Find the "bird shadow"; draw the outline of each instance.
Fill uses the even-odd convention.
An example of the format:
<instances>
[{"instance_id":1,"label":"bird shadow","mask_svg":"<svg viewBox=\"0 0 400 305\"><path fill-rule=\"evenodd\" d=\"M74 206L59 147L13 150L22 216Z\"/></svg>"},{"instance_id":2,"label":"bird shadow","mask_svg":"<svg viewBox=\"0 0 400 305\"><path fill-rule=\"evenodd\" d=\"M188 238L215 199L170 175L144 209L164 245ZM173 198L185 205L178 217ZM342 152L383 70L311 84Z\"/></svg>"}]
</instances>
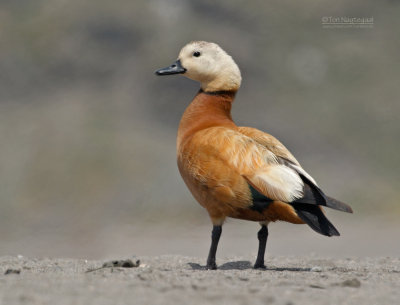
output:
<instances>
[{"instance_id":1,"label":"bird shadow","mask_svg":"<svg viewBox=\"0 0 400 305\"><path fill-rule=\"evenodd\" d=\"M228 262L218 266L218 270L242 270L253 269L253 264L249 261L237 261L233 262ZM290 267L268 267L265 269L258 269L256 270L265 271L272 271L283 272L287 271L294 272L310 272L312 268ZM201 265L197 263L193 263L189 262L188 264L192 269L193 270L207 270L205 265Z\"/></svg>"},{"instance_id":2,"label":"bird shadow","mask_svg":"<svg viewBox=\"0 0 400 305\"><path fill-rule=\"evenodd\" d=\"M223 264L219 266L218 267L219 270L242 270L251 269L254 267L253 266L250 261L236 261L234 262L228 262ZM189 266L194 270L207 270L206 267L206 266L195 263L188 263Z\"/></svg>"}]
</instances>

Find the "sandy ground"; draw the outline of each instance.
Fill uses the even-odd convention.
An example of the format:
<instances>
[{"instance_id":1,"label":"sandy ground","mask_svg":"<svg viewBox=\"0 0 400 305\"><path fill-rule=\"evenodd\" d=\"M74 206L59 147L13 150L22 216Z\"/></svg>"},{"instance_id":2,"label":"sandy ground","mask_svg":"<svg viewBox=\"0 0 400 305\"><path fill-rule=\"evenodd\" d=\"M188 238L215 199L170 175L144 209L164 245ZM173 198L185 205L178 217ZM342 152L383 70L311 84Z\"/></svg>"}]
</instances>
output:
<instances>
[{"instance_id":1,"label":"sandy ground","mask_svg":"<svg viewBox=\"0 0 400 305\"><path fill-rule=\"evenodd\" d=\"M32 259L21 256L16 257L6 256L0 258L0 303L9 305L18 304L147 304L282 304L286 305L311 304L399 304L400 296L400 258L341 259L310 257L267 257L267 270L252 270L253 256L222 258L218 260L219 270L213 271L203 270L204 259L172 255L152 257L137 257L141 262L139 267L127 268L119 267L113 268L109 267L87 272L103 265L104 261L69 259Z\"/></svg>"},{"instance_id":2,"label":"sandy ground","mask_svg":"<svg viewBox=\"0 0 400 305\"><path fill-rule=\"evenodd\" d=\"M113 224L100 231L90 230L68 235L56 230L33 230L12 238L4 238L0 246L0 305L27 304L97 304L172 304L280 304L287 305L310 304L352 304L363 305L400 304L400 244L398 240L399 224L386 218L362 219L357 220L332 213L332 219L343 235L337 238L329 238L316 234L306 226L297 226L284 223L271 224L266 257L267 270L252 270L258 244L256 234L260 226L254 223L232 220L225 223L217 255L218 271L208 271L203 269L210 242L211 225L207 224L187 223L166 224L138 222L129 226ZM131 268L109 267L87 272L100 267L109 260L131 258L134 262L140 258L141 266Z\"/></svg>"}]
</instances>

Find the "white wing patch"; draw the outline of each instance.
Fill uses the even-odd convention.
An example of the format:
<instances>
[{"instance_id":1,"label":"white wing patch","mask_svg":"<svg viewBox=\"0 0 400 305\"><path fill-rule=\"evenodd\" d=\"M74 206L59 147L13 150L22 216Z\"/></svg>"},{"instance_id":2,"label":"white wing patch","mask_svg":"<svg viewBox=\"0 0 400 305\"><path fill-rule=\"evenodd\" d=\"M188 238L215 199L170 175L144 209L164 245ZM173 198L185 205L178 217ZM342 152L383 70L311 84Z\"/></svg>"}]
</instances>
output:
<instances>
[{"instance_id":1,"label":"white wing patch","mask_svg":"<svg viewBox=\"0 0 400 305\"><path fill-rule=\"evenodd\" d=\"M286 202L290 202L303 196L303 183L299 175L293 170L289 168L284 165L271 165L259 171L252 177L248 179L263 192L267 197L273 199L277 199Z\"/></svg>"}]
</instances>

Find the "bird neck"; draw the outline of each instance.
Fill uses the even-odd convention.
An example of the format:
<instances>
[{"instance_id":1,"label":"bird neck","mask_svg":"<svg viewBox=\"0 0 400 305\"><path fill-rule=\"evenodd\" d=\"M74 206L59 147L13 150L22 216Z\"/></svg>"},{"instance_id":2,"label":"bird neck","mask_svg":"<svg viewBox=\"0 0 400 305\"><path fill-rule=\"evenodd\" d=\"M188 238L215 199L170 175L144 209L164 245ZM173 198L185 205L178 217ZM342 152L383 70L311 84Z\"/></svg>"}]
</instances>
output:
<instances>
[{"instance_id":1,"label":"bird neck","mask_svg":"<svg viewBox=\"0 0 400 305\"><path fill-rule=\"evenodd\" d=\"M204 92L201 88L200 90L191 103L187 108L184 113L181 120L178 131L177 144L178 148L185 141L198 131L211 127L218 126L224 126L234 128L236 126L231 117L231 111L232 103L235 97L236 91L224 91Z\"/></svg>"}]
</instances>

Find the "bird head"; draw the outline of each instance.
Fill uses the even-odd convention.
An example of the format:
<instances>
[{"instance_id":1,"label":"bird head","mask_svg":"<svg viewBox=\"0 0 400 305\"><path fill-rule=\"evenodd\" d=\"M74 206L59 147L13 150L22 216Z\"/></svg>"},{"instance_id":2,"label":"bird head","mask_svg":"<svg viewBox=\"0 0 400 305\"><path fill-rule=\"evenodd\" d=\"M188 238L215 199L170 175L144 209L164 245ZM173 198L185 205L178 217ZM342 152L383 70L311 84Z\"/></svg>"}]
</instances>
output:
<instances>
[{"instance_id":1,"label":"bird head","mask_svg":"<svg viewBox=\"0 0 400 305\"><path fill-rule=\"evenodd\" d=\"M214 43L202 41L194 41L184 46L180 52L177 60L171 66L157 70L155 73L158 75L182 74L187 77L196 81L200 82L202 90L206 92L227 91L235 91L239 89L241 82L241 75L240 70L230 55L229 55L218 45Z\"/></svg>"}]
</instances>

